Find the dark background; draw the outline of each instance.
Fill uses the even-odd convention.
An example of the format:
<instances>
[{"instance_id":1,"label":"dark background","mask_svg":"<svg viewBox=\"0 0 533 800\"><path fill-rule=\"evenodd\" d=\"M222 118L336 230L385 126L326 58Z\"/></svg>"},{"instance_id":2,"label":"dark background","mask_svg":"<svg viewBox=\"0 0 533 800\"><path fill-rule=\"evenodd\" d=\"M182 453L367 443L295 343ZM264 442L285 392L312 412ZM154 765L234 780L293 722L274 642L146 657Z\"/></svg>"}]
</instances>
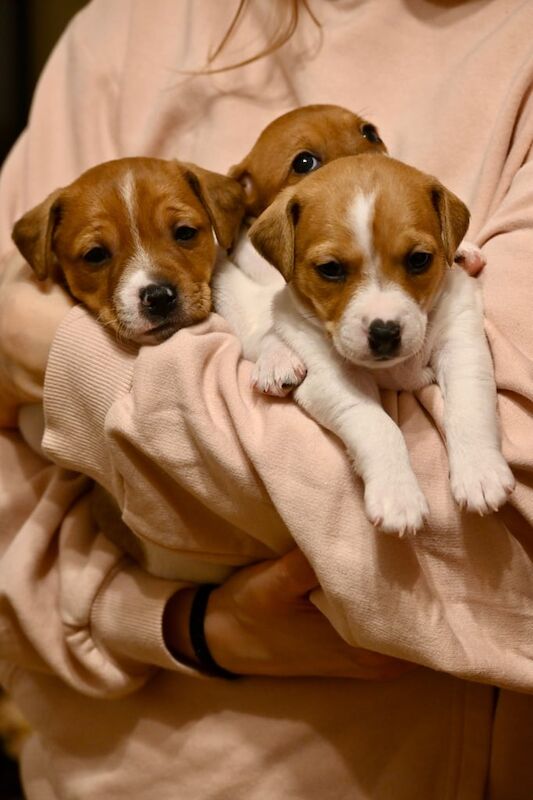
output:
<instances>
[{"instance_id":1,"label":"dark background","mask_svg":"<svg viewBox=\"0 0 533 800\"><path fill-rule=\"evenodd\" d=\"M2 164L15 140L26 124L32 95L39 75L52 48L71 17L85 4L88 0L0 0L0 165ZM6 757L0 740L0 800L21 800L22 796L18 779L17 763Z\"/></svg>"},{"instance_id":2,"label":"dark background","mask_svg":"<svg viewBox=\"0 0 533 800\"><path fill-rule=\"evenodd\" d=\"M85 4L88 0L0 0L0 166L26 122L30 103L36 81L49 54L59 36L72 16ZM0 780L0 800L5 800L3 795Z\"/></svg>"}]
</instances>

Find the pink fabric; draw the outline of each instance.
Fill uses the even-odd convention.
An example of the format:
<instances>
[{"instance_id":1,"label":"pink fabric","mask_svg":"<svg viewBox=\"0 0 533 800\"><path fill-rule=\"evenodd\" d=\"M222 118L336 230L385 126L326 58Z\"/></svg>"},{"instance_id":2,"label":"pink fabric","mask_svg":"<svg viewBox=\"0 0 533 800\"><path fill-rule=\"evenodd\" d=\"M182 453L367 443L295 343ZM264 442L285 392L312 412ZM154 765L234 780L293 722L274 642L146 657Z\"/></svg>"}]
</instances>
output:
<instances>
[{"instance_id":1,"label":"pink fabric","mask_svg":"<svg viewBox=\"0 0 533 800\"><path fill-rule=\"evenodd\" d=\"M228 24L231 9L212 0L94 0L74 21L54 53L39 86L29 127L4 167L0 184L0 253L9 255L11 223L44 195L98 161L124 155L176 156L222 171L241 159L265 124L290 107L311 102L335 102L361 112L377 124L392 154L434 174L469 203L473 214L469 237L483 246L489 262L482 278L490 343L495 360L504 448L519 483L510 503L501 513L482 519L459 513L449 493L446 454L439 431L442 404L435 386L414 395L384 393L385 407L402 427L418 477L431 505L431 524L416 540L398 541L374 532L363 514L360 488L338 443L289 402L254 397L248 386L249 367L224 321L216 317L134 357L122 351L83 309L74 309L60 329L51 356L46 385L47 448L62 468L45 464L10 433L0 437L0 673L37 731L24 754L23 769L29 800L136 797L250 800L336 798L481 800L487 779L495 800L528 800L533 794L530 764L533 686L532 601L533 335L531 331L533 234L532 4L521 0L455 3L424 0L311 0L323 33L304 14L295 38L272 58L213 77L182 74L199 67ZM203 678L174 661L161 640L161 614L176 584L145 575L92 527L88 509L90 484L80 470L112 490L137 534L208 561L236 565L285 551L295 540L313 562L324 588L314 598L347 641L413 660L425 667L397 682L369 686L356 681L247 679L233 685ZM275 3L255 0L225 52L229 62L258 51L275 21ZM494 718L492 684L503 687Z\"/></svg>"}]
</instances>

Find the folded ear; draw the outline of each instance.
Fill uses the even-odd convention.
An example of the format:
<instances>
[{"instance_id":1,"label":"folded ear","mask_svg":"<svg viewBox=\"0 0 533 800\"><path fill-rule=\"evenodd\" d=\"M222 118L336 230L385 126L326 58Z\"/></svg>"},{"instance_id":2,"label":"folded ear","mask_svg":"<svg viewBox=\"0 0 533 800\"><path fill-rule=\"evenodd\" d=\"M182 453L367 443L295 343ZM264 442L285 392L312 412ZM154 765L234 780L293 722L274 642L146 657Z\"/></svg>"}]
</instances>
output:
<instances>
[{"instance_id":1,"label":"folded ear","mask_svg":"<svg viewBox=\"0 0 533 800\"><path fill-rule=\"evenodd\" d=\"M290 280L294 266L294 230L297 223L300 211L300 206L294 195L293 188L288 188L280 193L276 199L259 217L250 228L249 235L253 245L262 256L280 271L286 281Z\"/></svg>"},{"instance_id":2,"label":"folded ear","mask_svg":"<svg viewBox=\"0 0 533 800\"><path fill-rule=\"evenodd\" d=\"M453 264L458 246L464 238L468 229L470 218L469 210L459 198L441 184L438 183L431 188L431 198L440 220L442 238L445 250L447 262L450 266Z\"/></svg>"},{"instance_id":3,"label":"folded ear","mask_svg":"<svg viewBox=\"0 0 533 800\"><path fill-rule=\"evenodd\" d=\"M255 214L259 198L256 182L248 167L247 159L244 159L242 162L230 168L228 175L232 178L240 183L243 188L246 208L246 212L250 214Z\"/></svg>"},{"instance_id":4,"label":"folded ear","mask_svg":"<svg viewBox=\"0 0 533 800\"><path fill-rule=\"evenodd\" d=\"M61 188L52 193L40 204L28 212L16 222L12 232L13 241L25 259L35 272L38 279L43 280L52 277L56 261L53 251L53 235L60 218L61 210Z\"/></svg>"},{"instance_id":5,"label":"folded ear","mask_svg":"<svg viewBox=\"0 0 533 800\"><path fill-rule=\"evenodd\" d=\"M244 192L241 184L232 178L212 172L191 164L184 164L185 171L183 175L206 210L214 230L219 245L225 250L231 250L236 240L245 210Z\"/></svg>"}]
</instances>

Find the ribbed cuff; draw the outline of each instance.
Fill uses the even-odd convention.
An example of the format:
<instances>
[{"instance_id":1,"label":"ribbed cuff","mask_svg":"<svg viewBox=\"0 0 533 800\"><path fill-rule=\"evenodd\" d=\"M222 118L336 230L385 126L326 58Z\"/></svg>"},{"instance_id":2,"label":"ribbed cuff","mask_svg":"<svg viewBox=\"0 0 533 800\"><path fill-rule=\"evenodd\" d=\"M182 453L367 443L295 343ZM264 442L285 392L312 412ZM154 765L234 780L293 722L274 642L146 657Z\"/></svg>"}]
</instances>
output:
<instances>
[{"instance_id":1,"label":"ribbed cuff","mask_svg":"<svg viewBox=\"0 0 533 800\"><path fill-rule=\"evenodd\" d=\"M163 637L163 615L167 602L176 591L190 585L168 581L151 576L134 565L128 565L122 561L119 568L102 588L96 598L92 608L91 623L94 639L113 657L174 670L197 676L201 674L185 663L180 662L167 650Z\"/></svg>"},{"instance_id":2,"label":"ribbed cuff","mask_svg":"<svg viewBox=\"0 0 533 800\"><path fill-rule=\"evenodd\" d=\"M90 476L106 485L105 476L110 477L105 436L105 421L107 413L115 401L129 391L137 350L121 346L82 306L75 306L60 326L53 342L46 372L44 392L45 430L42 449L57 463Z\"/></svg>"}]
</instances>

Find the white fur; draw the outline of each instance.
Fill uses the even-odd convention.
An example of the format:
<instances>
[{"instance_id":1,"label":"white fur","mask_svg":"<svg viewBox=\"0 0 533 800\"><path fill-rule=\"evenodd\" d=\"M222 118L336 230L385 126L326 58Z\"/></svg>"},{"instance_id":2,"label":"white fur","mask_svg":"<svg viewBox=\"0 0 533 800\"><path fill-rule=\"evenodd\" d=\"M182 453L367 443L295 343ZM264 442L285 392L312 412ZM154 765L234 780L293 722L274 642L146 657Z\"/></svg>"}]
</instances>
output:
<instances>
[{"instance_id":1,"label":"white fur","mask_svg":"<svg viewBox=\"0 0 533 800\"><path fill-rule=\"evenodd\" d=\"M333 340L339 353L354 363L371 368L381 367L381 362L376 360L368 345L368 330L372 320L394 321L400 324L401 332L401 345L397 355L388 362L392 366L417 352L423 346L427 321L427 315L406 292L397 285L392 283L381 286L375 280L366 280L357 290L348 304L337 327L331 331Z\"/></svg>"},{"instance_id":2,"label":"white fur","mask_svg":"<svg viewBox=\"0 0 533 800\"><path fill-rule=\"evenodd\" d=\"M132 171L127 171L119 187L127 211L131 233L134 244L134 251L125 268L114 295L114 300L118 318L120 322L128 332L129 337L141 341L144 334L148 333L154 325L140 312L140 292L150 284L157 283L156 270L156 265L144 247L140 236L137 217L138 213L135 179Z\"/></svg>"},{"instance_id":3,"label":"white fur","mask_svg":"<svg viewBox=\"0 0 533 800\"><path fill-rule=\"evenodd\" d=\"M253 254L253 267L247 275L245 254L249 251L249 241L242 242L239 266L226 260L215 277L216 310L228 319L241 339L245 357L256 359L263 335L266 345L256 364L252 380L259 389L274 394L283 394L281 382L298 381L307 368L307 376L294 393L294 398L314 419L342 439L365 486L365 507L370 520L382 530L400 535L419 530L428 514L428 506L409 461L407 449L400 430L381 407L378 387L415 390L437 379L445 402L445 424L452 492L459 505L483 515L500 507L514 487L514 478L501 453L496 406L496 391L491 358L483 328L483 311L476 282L459 269L447 272L437 301L429 312L419 308L405 292L391 284L380 286L370 233L371 202L363 199L354 201L351 217L355 236L362 236L368 279L349 304L331 343L321 322L302 306L292 288L284 284L270 266ZM365 327L374 318L397 319L402 325L402 353L384 366L368 360ZM373 365L371 370L356 366L353 362Z\"/></svg>"},{"instance_id":4,"label":"white fur","mask_svg":"<svg viewBox=\"0 0 533 800\"><path fill-rule=\"evenodd\" d=\"M134 255L130 260L118 284L114 298L118 317L121 324L133 335L137 337L149 331L154 325L140 313L140 292L147 286L155 282L152 261L142 247L137 249Z\"/></svg>"},{"instance_id":5,"label":"white fur","mask_svg":"<svg viewBox=\"0 0 533 800\"><path fill-rule=\"evenodd\" d=\"M259 391L276 396L284 396L292 388L300 383L306 373L305 366L291 349L282 341L273 328L272 302L277 293L285 286L284 279L277 270L261 257L250 242L247 232L243 231L231 258L223 257L217 266L212 282L212 293L215 310L229 323L242 343L244 357L256 363L252 377L252 383Z\"/></svg>"},{"instance_id":6,"label":"white fur","mask_svg":"<svg viewBox=\"0 0 533 800\"><path fill-rule=\"evenodd\" d=\"M363 271L370 272L374 276L379 273L379 263L375 251L373 239L373 227L375 208L375 201L376 197L375 193L367 194L357 191L348 212L348 219L349 223L353 229L357 243L362 253L364 261L363 266Z\"/></svg>"}]
</instances>

